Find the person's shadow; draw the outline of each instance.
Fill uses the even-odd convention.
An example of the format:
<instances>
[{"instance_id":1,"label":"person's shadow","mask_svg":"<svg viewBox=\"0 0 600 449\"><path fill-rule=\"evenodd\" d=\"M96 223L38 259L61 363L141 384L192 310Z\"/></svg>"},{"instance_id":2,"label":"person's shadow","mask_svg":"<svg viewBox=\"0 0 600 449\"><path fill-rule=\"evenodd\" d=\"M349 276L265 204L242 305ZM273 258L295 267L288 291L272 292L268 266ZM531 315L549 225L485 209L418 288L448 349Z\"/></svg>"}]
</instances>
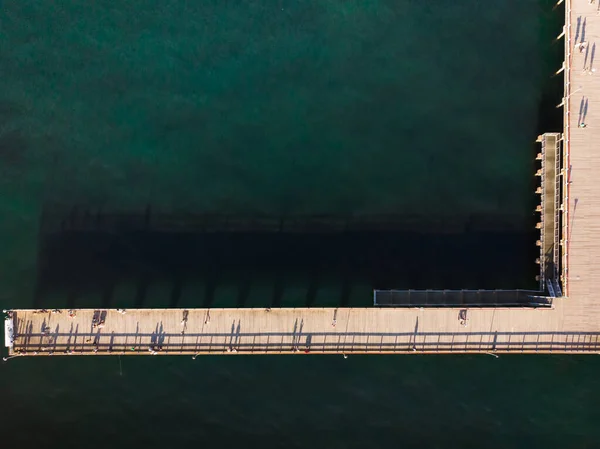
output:
<instances>
[{"instance_id":1,"label":"person's shadow","mask_svg":"<svg viewBox=\"0 0 600 449\"><path fill-rule=\"evenodd\" d=\"M577 19L577 24L575 36L574 41L576 44L578 41L579 36L581 27L581 17L580 15Z\"/></svg>"},{"instance_id":2,"label":"person's shadow","mask_svg":"<svg viewBox=\"0 0 600 449\"><path fill-rule=\"evenodd\" d=\"M583 118L583 114L585 102L585 97L582 97L580 104L579 112L578 117L578 124L579 126L582 122Z\"/></svg>"}]
</instances>

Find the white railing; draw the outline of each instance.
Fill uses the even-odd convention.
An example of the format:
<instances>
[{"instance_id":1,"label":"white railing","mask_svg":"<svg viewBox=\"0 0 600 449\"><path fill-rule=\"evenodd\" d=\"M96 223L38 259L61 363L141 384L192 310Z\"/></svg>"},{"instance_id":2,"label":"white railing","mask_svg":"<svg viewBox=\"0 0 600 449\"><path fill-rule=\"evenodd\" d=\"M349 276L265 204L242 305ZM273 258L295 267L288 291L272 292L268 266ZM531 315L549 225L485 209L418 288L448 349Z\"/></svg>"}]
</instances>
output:
<instances>
[{"instance_id":1,"label":"white railing","mask_svg":"<svg viewBox=\"0 0 600 449\"><path fill-rule=\"evenodd\" d=\"M554 240L553 249L554 253L553 256L554 268L553 279L558 282L559 281L560 249L560 209L561 203L560 198L561 178L560 174L561 166L561 151L560 134L557 138L555 150L555 196L554 200L555 204L554 223Z\"/></svg>"},{"instance_id":2,"label":"white railing","mask_svg":"<svg viewBox=\"0 0 600 449\"><path fill-rule=\"evenodd\" d=\"M563 217L563 242L562 249L563 253L562 276L564 295L568 297L569 291L568 281L569 247L569 189L570 173L571 169L570 164L570 93L571 89L570 84L571 60L571 0L565 0L565 59L564 92L563 118L564 122L563 145L563 163L564 167L563 178L563 204L564 208Z\"/></svg>"},{"instance_id":3,"label":"white railing","mask_svg":"<svg viewBox=\"0 0 600 449\"><path fill-rule=\"evenodd\" d=\"M545 257L544 251L545 245L545 235L544 228L545 224L544 220L545 212L545 169L546 147L546 140L545 136L542 136L541 147L542 145L541 155L542 153L541 166L540 186L541 188L541 206L540 221L541 225L540 232L540 255L539 262L540 290L543 290L546 283L545 280L545 271L544 267Z\"/></svg>"}]
</instances>

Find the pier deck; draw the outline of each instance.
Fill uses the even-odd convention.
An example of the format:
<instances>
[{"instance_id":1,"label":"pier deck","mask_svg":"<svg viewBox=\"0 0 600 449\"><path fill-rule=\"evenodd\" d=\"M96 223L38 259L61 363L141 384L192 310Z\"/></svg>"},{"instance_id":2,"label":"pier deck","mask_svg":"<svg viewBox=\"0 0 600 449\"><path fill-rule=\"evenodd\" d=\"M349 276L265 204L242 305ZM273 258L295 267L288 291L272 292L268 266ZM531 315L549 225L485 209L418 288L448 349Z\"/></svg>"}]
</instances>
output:
<instances>
[{"instance_id":1,"label":"pier deck","mask_svg":"<svg viewBox=\"0 0 600 449\"><path fill-rule=\"evenodd\" d=\"M559 251L560 243L560 206L562 202L560 195L560 143L561 135L557 133L546 133L538 138L542 145L541 160L541 168L538 173L541 179L541 201L540 210L541 214L540 229L540 289L544 291L548 282L551 296L556 296L553 286L559 277L558 270L560 259Z\"/></svg>"},{"instance_id":2,"label":"pier deck","mask_svg":"<svg viewBox=\"0 0 600 449\"><path fill-rule=\"evenodd\" d=\"M600 114L600 73L595 73L595 59L600 29L600 3L587 0L566 0L565 46L566 50L565 75L562 187L563 212L561 241L563 298L555 298L550 308L367 308L213 309L130 309L124 314L116 310L82 310L47 312L15 310L5 322L6 342L11 356L22 355L187 354L344 353L438 353L479 352L600 353L600 271L595 262L600 253ZM549 229L544 234L549 241L553 232Z\"/></svg>"},{"instance_id":3,"label":"pier deck","mask_svg":"<svg viewBox=\"0 0 600 449\"><path fill-rule=\"evenodd\" d=\"M600 334L597 323L584 322L574 330L562 330L561 308L557 309L419 309L341 308L221 309L129 309L124 314L116 310L74 310L71 317L68 310L41 313L33 310L13 311L14 330L17 336L9 355L150 355L204 354L327 353L377 353L524 352L600 352Z\"/></svg>"},{"instance_id":4,"label":"pier deck","mask_svg":"<svg viewBox=\"0 0 600 449\"><path fill-rule=\"evenodd\" d=\"M592 320L600 329L600 270L595 262L600 254L600 73L596 69L599 64L597 52L600 52L600 3L590 4L588 0L569 0L567 4L566 74L565 91L565 140L564 144L565 158L565 202L568 206L565 214L563 235L564 269L563 280L566 284L566 293L569 298L565 309L564 328L578 328L584 320ZM585 47L582 52L575 46L584 41Z\"/></svg>"}]
</instances>

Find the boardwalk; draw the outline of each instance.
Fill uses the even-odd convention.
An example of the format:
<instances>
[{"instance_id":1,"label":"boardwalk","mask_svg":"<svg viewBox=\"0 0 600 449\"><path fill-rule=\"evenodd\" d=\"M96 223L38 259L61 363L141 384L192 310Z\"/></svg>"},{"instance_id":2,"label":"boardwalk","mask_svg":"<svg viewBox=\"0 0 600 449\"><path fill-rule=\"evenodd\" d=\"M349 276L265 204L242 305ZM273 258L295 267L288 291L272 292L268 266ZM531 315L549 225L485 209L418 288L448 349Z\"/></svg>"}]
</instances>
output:
<instances>
[{"instance_id":1,"label":"boardwalk","mask_svg":"<svg viewBox=\"0 0 600 449\"><path fill-rule=\"evenodd\" d=\"M378 353L511 352L600 352L600 331L560 331L560 315L549 309L448 309L316 308L286 309L133 309L122 312L115 310L102 310L18 311L13 314L16 336L10 355L120 355L235 354Z\"/></svg>"},{"instance_id":2,"label":"boardwalk","mask_svg":"<svg viewBox=\"0 0 600 449\"><path fill-rule=\"evenodd\" d=\"M125 312L115 310L61 310L53 311L15 310L5 321L5 343L9 348L9 356L30 355L114 355L221 354L418 353L471 352L496 354L505 352L570 353L600 353L600 273L595 262L600 253L600 107L600 74L596 70L596 55L600 32L600 1L566 0L564 114L562 188L562 235L561 239L563 298L555 298L550 308L388 308L206 309L132 309ZM553 232L549 229L543 234L549 239Z\"/></svg>"},{"instance_id":3,"label":"boardwalk","mask_svg":"<svg viewBox=\"0 0 600 449\"><path fill-rule=\"evenodd\" d=\"M565 177L565 187L567 211L564 222L563 244L566 292L569 298L564 319L565 328L577 328L582 321L590 320L600 327L600 271L594 261L600 254L600 167L600 72L596 71L599 64L597 53L600 49L600 2L590 4L588 0L569 0L567 4L567 47L565 102L568 106L565 111L565 168L567 172Z\"/></svg>"},{"instance_id":4,"label":"boardwalk","mask_svg":"<svg viewBox=\"0 0 600 449\"><path fill-rule=\"evenodd\" d=\"M538 225L540 229L540 239L537 243L540 247L540 283L541 291L545 289L548 282L550 288L554 294L553 283L559 279L557 269L560 262L559 250L560 246L560 213L559 209L562 202L560 195L560 133L547 133L537 138L542 145L542 152L537 156L541 161L541 167L537 174L541 179L541 202L539 209L541 220Z\"/></svg>"}]
</instances>

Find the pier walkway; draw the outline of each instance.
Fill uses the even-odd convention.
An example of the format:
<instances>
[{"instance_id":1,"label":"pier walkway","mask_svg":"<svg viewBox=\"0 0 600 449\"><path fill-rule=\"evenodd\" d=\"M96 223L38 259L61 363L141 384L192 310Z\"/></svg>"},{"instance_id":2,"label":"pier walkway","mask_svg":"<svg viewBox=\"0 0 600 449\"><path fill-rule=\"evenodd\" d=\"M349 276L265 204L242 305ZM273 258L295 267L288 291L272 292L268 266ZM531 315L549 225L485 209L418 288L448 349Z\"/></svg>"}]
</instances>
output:
<instances>
[{"instance_id":1,"label":"pier walkway","mask_svg":"<svg viewBox=\"0 0 600 449\"><path fill-rule=\"evenodd\" d=\"M565 308L564 327L577 328L582 321L591 320L600 328L600 270L595 261L600 255L600 74L597 69L599 63L597 53L600 49L600 5L598 1L590 4L588 0L566 0L567 16L565 45L566 49L564 109L565 115L564 148L565 170L563 181L566 208L563 223L562 247L563 251L563 282L568 304Z\"/></svg>"},{"instance_id":2,"label":"pier walkway","mask_svg":"<svg viewBox=\"0 0 600 449\"><path fill-rule=\"evenodd\" d=\"M539 260L540 270L539 280L540 284L540 290L544 291L546 287L551 297L561 297L562 293L559 285L560 249L560 224L562 200L561 193L561 133L547 133L538 137L542 150L538 157L541 162L541 167L536 174L540 177L540 183L541 203L538 208L540 219L538 226L540 230L540 238L538 242L540 249L540 256Z\"/></svg>"},{"instance_id":3,"label":"pier walkway","mask_svg":"<svg viewBox=\"0 0 600 449\"><path fill-rule=\"evenodd\" d=\"M572 329L563 329L561 310L507 308L493 309L301 308L276 309L129 309L125 311L84 309L47 311L21 310L12 312L13 340L10 355L166 355L226 354L333 353L345 354L360 353L415 353L498 352L531 353L600 352L600 332L596 323L584 322Z\"/></svg>"}]
</instances>

